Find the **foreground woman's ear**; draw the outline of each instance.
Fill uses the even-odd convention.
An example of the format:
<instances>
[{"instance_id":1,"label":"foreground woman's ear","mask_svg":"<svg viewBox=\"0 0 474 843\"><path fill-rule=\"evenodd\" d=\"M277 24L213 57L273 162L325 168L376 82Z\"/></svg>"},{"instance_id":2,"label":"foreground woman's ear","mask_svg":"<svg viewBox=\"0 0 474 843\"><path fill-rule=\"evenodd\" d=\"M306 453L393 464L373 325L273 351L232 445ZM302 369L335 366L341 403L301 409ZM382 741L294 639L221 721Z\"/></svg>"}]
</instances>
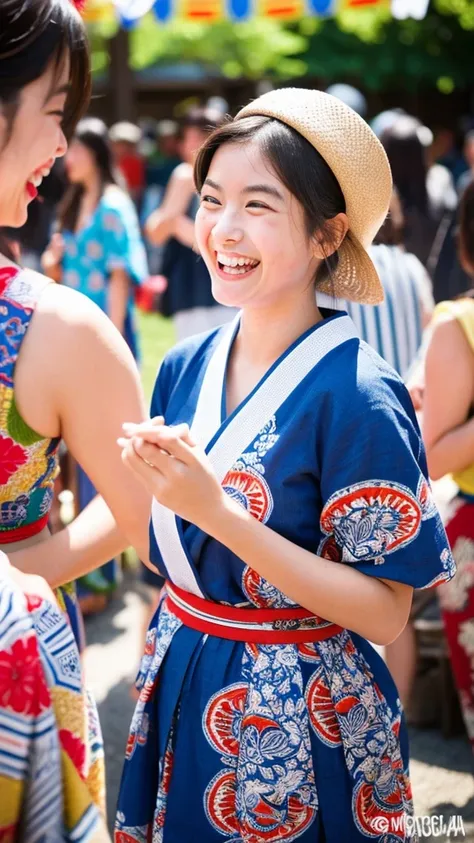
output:
<instances>
[{"instance_id":1,"label":"foreground woman's ear","mask_svg":"<svg viewBox=\"0 0 474 843\"><path fill-rule=\"evenodd\" d=\"M336 216L325 223L323 230L319 231L313 238L314 248L314 256L319 259L324 260L328 258L338 250L347 234L349 227L348 217L345 213L341 213Z\"/></svg>"}]
</instances>

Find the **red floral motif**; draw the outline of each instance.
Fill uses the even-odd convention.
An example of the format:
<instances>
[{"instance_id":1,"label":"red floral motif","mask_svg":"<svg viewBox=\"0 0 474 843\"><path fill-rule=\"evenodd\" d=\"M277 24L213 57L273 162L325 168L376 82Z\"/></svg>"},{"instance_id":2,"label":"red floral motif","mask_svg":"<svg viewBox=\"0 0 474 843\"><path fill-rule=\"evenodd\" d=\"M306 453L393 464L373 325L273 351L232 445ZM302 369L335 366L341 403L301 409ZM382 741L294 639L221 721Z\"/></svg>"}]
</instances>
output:
<instances>
[{"instance_id":1,"label":"red floral motif","mask_svg":"<svg viewBox=\"0 0 474 843\"><path fill-rule=\"evenodd\" d=\"M230 470L226 475L222 484L224 490L228 495L239 503L257 519L263 523L267 521L273 508L273 500L269 487L262 475L248 468L244 471L236 470Z\"/></svg>"},{"instance_id":2,"label":"red floral motif","mask_svg":"<svg viewBox=\"0 0 474 843\"><path fill-rule=\"evenodd\" d=\"M233 835L240 831L236 813L236 779L234 771L222 770L210 783L206 792L205 803L209 819L215 828L223 834L228 835Z\"/></svg>"},{"instance_id":3,"label":"red floral motif","mask_svg":"<svg viewBox=\"0 0 474 843\"><path fill-rule=\"evenodd\" d=\"M10 437L0 437L0 484L5 485L11 476L17 471L19 467L23 465L27 462L28 456L27 451L17 444Z\"/></svg>"},{"instance_id":4,"label":"red floral motif","mask_svg":"<svg viewBox=\"0 0 474 843\"><path fill-rule=\"evenodd\" d=\"M84 742L77 736L73 734L70 730L63 729L59 731L59 736L62 748L71 760L78 771L82 779L84 780L86 776L86 748Z\"/></svg>"},{"instance_id":5,"label":"red floral motif","mask_svg":"<svg viewBox=\"0 0 474 843\"><path fill-rule=\"evenodd\" d=\"M27 607L29 612L33 612L37 610L44 603L43 598L37 595L31 594L26 594Z\"/></svg>"},{"instance_id":6,"label":"red floral motif","mask_svg":"<svg viewBox=\"0 0 474 843\"><path fill-rule=\"evenodd\" d=\"M36 640L33 633L15 642L10 650L0 650L0 706L14 711L19 714L28 714L36 716L50 705L50 696L45 680Z\"/></svg>"},{"instance_id":7,"label":"red floral motif","mask_svg":"<svg viewBox=\"0 0 474 843\"><path fill-rule=\"evenodd\" d=\"M306 694L306 699L311 723L316 733L325 744L331 746L340 746L342 742L339 724L336 709L327 683L325 679L322 666L315 671L308 684Z\"/></svg>"},{"instance_id":8,"label":"red floral motif","mask_svg":"<svg viewBox=\"0 0 474 843\"><path fill-rule=\"evenodd\" d=\"M114 835L114 839L115 843L137 843L139 838L131 835L121 830L116 830Z\"/></svg>"},{"instance_id":9,"label":"red floral motif","mask_svg":"<svg viewBox=\"0 0 474 843\"><path fill-rule=\"evenodd\" d=\"M18 269L9 267L0 270L0 296L4 293L11 280L18 274Z\"/></svg>"},{"instance_id":10,"label":"red floral motif","mask_svg":"<svg viewBox=\"0 0 474 843\"><path fill-rule=\"evenodd\" d=\"M236 684L225 689L225 691L214 696L209 703L204 714L203 720L207 738L215 750L228 756L238 756L240 726L249 687L245 684Z\"/></svg>"}]
</instances>

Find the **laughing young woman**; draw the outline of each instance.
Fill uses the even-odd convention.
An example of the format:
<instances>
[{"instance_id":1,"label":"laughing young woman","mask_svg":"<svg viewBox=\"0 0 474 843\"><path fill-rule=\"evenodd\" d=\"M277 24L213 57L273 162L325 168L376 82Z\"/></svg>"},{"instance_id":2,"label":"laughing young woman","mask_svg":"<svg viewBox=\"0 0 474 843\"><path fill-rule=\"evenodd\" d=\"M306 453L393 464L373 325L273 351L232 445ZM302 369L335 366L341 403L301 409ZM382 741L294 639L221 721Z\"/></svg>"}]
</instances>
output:
<instances>
[{"instance_id":1,"label":"laughing young woman","mask_svg":"<svg viewBox=\"0 0 474 843\"><path fill-rule=\"evenodd\" d=\"M105 315L77 292L61 288L34 272L18 268L5 246L0 247L0 546L11 558L0 555L0 840L103 841L109 839L101 812L104 802L100 732L84 690L79 656L72 631L46 584L19 574L17 567L44 575L55 585L70 579L109 559L127 544L103 501L97 499L68 529L49 538L48 524L61 435L105 496L119 525L146 555L148 496L123 465L114 442L128 413L144 418L138 374L127 346ZM0 226L20 227L26 221L28 206L56 159L66 154L68 135L87 104L90 84L88 51L84 25L69 0L9 0L2 2L0 34Z\"/></svg>"},{"instance_id":2,"label":"laughing young woman","mask_svg":"<svg viewBox=\"0 0 474 843\"><path fill-rule=\"evenodd\" d=\"M376 304L382 298L381 284L366 249L386 216L391 193L391 176L385 153L366 123L341 102L321 92L289 89L268 93L242 110L232 122L214 132L201 149L194 172L201 203L196 222L197 241L211 275L215 299L242 312L233 325L182 343L167 356L158 376L152 406L155 423L128 427L120 442L124 460L154 496L150 557L168 581L167 593L151 625L141 673L141 694L132 723L119 802L116 840L164 843L288 841L331 843L413 839L404 820L412 812L406 732L394 682L369 641L384 645L397 637L407 621L413 590L449 580L454 563L431 495L422 443L410 399L399 377L359 339L348 315L317 309L315 288L352 300Z\"/></svg>"}]
</instances>

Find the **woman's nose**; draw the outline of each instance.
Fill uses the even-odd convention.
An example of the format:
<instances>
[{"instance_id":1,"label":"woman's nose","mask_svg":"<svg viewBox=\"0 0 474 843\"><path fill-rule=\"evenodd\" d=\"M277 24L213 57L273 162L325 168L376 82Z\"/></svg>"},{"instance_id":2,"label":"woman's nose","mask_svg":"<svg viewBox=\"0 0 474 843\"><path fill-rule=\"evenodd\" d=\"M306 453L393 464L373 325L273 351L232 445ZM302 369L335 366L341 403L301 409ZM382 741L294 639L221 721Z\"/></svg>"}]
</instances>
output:
<instances>
[{"instance_id":1,"label":"woman's nose","mask_svg":"<svg viewBox=\"0 0 474 843\"><path fill-rule=\"evenodd\" d=\"M60 131L56 153L56 158L62 157L66 154L68 147L68 143L64 133L61 128Z\"/></svg>"}]
</instances>

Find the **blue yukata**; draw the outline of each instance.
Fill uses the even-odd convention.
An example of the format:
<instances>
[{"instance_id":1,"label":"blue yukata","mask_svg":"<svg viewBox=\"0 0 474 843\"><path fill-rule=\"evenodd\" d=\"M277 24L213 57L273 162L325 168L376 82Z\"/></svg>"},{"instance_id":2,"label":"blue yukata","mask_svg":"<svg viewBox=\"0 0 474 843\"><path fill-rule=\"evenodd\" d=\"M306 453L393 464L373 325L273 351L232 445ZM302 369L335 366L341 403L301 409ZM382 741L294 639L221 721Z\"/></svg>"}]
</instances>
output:
<instances>
[{"instance_id":1,"label":"blue yukata","mask_svg":"<svg viewBox=\"0 0 474 843\"><path fill-rule=\"evenodd\" d=\"M94 302L103 312L108 313L108 283L113 269L125 269L130 279L130 290L124 327L124 337L135 358L140 358L135 321L134 288L145 280L148 274L146 251L141 236L137 213L133 202L125 192L114 186L109 186L104 192L93 215L85 226L75 233L64 231L65 250L62 263L63 281L65 285L78 290ZM117 584L118 568L114 559L97 571L78 580L78 594L81 598L90 591L94 593L111 591ZM95 487L79 465L77 475L78 507L82 511L97 494Z\"/></svg>"},{"instance_id":2,"label":"blue yukata","mask_svg":"<svg viewBox=\"0 0 474 843\"><path fill-rule=\"evenodd\" d=\"M124 336L136 359L138 355L137 337L135 324L133 287L142 283L148 275L146 252L141 236L136 209L130 197L118 188L112 186L105 190L94 213L85 227L75 233L64 231L65 249L62 265L64 284L80 291L107 313L108 309L108 285L111 272L118 268L126 271L130 279L131 285L125 324Z\"/></svg>"},{"instance_id":3,"label":"blue yukata","mask_svg":"<svg viewBox=\"0 0 474 843\"><path fill-rule=\"evenodd\" d=\"M373 646L360 636L306 612L217 541L154 501L150 532L152 561L168 581L167 592L150 626L138 682L141 690L128 741L116 822L115 843L283 843L413 842L407 736L401 707L392 678ZM170 352L162 365L154 391L151 415L164 415L167 424L189 423L195 439L203 444L223 489L265 525L309 552L367 575L397 581L418 588L432 587L453 577L455 567L440 518L432 500L421 438L409 396L397 374L358 338L349 316L324 311L325 319L301 336L270 369L250 395L228 416L226 410L226 373L229 352L239 323L188 340Z\"/></svg>"}]
</instances>

